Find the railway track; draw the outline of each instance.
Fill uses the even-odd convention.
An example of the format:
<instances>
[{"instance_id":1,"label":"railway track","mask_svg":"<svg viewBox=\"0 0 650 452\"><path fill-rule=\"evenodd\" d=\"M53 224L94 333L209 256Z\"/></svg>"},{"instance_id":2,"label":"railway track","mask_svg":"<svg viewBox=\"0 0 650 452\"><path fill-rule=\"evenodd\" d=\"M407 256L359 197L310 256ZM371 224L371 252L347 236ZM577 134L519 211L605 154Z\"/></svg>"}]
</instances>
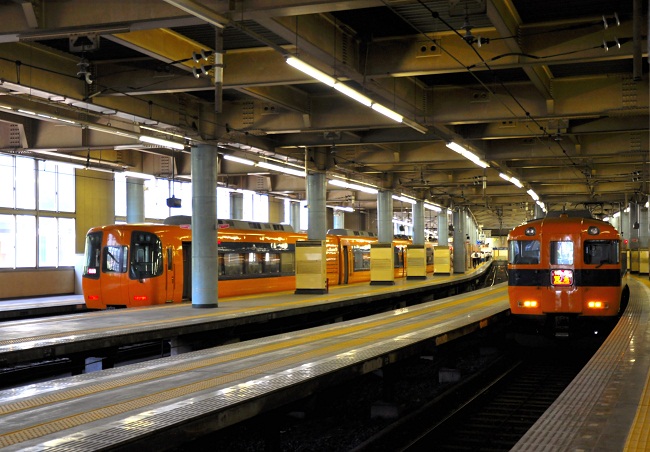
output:
<instances>
[{"instance_id":1,"label":"railway track","mask_svg":"<svg viewBox=\"0 0 650 452\"><path fill-rule=\"evenodd\" d=\"M429 451L487 451L508 451L544 412L575 377L600 345L602 338L573 343L560 343L544 349L523 349L507 354L476 375L432 401L417 412L388 427L359 446L354 450Z\"/></svg>"}]
</instances>

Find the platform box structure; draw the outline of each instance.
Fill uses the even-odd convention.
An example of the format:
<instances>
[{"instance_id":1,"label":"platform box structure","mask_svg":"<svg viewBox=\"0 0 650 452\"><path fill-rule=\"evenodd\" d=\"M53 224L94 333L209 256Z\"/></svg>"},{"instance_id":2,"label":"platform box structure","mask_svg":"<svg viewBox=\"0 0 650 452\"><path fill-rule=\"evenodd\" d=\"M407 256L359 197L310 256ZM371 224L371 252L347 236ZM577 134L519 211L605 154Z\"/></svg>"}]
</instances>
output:
<instances>
[{"instance_id":1,"label":"platform box structure","mask_svg":"<svg viewBox=\"0 0 650 452\"><path fill-rule=\"evenodd\" d=\"M427 274L426 271L426 250L424 245L409 245L407 248L407 279L426 279Z\"/></svg>"},{"instance_id":2,"label":"platform box structure","mask_svg":"<svg viewBox=\"0 0 650 452\"><path fill-rule=\"evenodd\" d=\"M434 266L436 274L453 274L453 256L449 247L450 246L434 246Z\"/></svg>"},{"instance_id":3,"label":"platform box structure","mask_svg":"<svg viewBox=\"0 0 650 452\"><path fill-rule=\"evenodd\" d=\"M370 251L370 285L388 285L395 284L394 257L393 243L372 243Z\"/></svg>"},{"instance_id":4,"label":"platform box structure","mask_svg":"<svg viewBox=\"0 0 650 452\"><path fill-rule=\"evenodd\" d=\"M314 240L296 241L296 294L314 293L319 294L327 293L328 289L326 258L326 241Z\"/></svg>"},{"instance_id":5,"label":"platform box structure","mask_svg":"<svg viewBox=\"0 0 650 452\"><path fill-rule=\"evenodd\" d=\"M629 268L632 273L639 273L639 250L637 249L633 249L635 250L630 250L629 254L630 258L629 264Z\"/></svg>"},{"instance_id":6,"label":"platform box structure","mask_svg":"<svg viewBox=\"0 0 650 452\"><path fill-rule=\"evenodd\" d=\"M642 274L649 274L650 272L650 264L649 260L650 256L650 251L647 249L640 249L639 252L639 273Z\"/></svg>"}]
</instances>

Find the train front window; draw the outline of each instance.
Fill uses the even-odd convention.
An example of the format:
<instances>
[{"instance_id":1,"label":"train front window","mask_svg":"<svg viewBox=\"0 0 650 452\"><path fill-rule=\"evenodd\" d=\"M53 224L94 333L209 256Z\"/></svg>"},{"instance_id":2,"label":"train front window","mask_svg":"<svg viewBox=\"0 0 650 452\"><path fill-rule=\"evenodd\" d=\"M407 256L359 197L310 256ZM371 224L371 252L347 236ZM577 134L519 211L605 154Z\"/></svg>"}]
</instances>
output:
<instances>
[{"instance_id":1,"label":"train front window","mask_svg":"<svg viewBox=\"0 0 650 452\"><path fill-rule=\"evenodd\" d=\"M163 272L163 249L161 241L156 234L142 231L133 231L131 241L131 260L130 279L143 279L161 275Z\"/></svg>"},{"instance_id":2,"label":"train front window","mask_svg":"<svg viewBox=\"0 0 650 452\"><path fill-rule=\"evenodd\" d=\"M605 264L619 264L619 242L610 240L587 240L584 244L584 264L590 264L599 266Z\"/></svg>"},{"instance_id":3,"label":"train front window","mask_svg":"<svg viewBox=\"0 0 650 452\"><path fill-rule=\"evenodd\" d=\"M103 259L103 272L108 273L124 273L127 271L128 253L128 246L107 246L104 248Z\"/></svg>"},{"instance_id":4,"label":"train front window","mask_svg":"<svg viewBox=\"0 0 650 452\"><path fill-rule=\"evenodd\" d=\"M86 237L84 259L83 276L89 278L98 279L100 275L101 255L101 248L103 233L100 231L98 232L89 233Z\"/></svg>"},{"instance_id":5,"label":"train front window","mask_svg":"<svg viewBox=\"0 0 650 452\"><path fill-rule=\"evenodd\" d=\"M511 240L509 243L509 249L508 258L510 264L539 264L540 260L540 242L537 240Z\"/></svg>"},{"instance_id":6,"label":"train front window","mask_svg":"<svg viewBox=\"0 0 650 452\"><path fill-rule=\"evenodd\" d=\"M557 265L573 265L574 261L574 247L573 242L569 241L550 241L550 263Z\"/></svg>"}]
</instances>

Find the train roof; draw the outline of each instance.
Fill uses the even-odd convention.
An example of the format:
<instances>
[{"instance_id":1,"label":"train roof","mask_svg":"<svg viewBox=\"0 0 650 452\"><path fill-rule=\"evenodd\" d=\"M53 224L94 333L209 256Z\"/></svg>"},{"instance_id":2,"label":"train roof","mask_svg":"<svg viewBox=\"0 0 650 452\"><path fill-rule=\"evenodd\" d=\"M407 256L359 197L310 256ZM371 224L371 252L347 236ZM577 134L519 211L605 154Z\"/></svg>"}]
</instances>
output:
<instances>
[{"instance_id":1,"label":"train roof","mask_svg":"<svg viewBox=\"0 0 650 452\"><path fill-rule=\"evenodd\" d=\"M569 214L561 214L559 215L549 215L544 218L535 219L527 222L512 229L508 235L508 237L524 235L527 228L532 227L539 228L539 232L550 227L560 230L569 234L578 233L588 226L597 225L601 230L614 231L618 234L618 231L608 222L601 220L590 215L585 216L578 214L571 215Z\"/></svg>"},{"instance_id":2,"label":"train roof","mask_svg":"<svg viewBox=\"0 0 650 452\"><path fill-rule=\"evenodd\" d=\"M294 232L293 227L287 224L249 221L243 220L221 219L217 220L219 229L227 229L229 228L245 230L262 230L273 231ZM191 221L192 217L187 215L178 215L174 216L171 216L164 220L164 225L191 225Z\"/></svg>"}]
</instances>

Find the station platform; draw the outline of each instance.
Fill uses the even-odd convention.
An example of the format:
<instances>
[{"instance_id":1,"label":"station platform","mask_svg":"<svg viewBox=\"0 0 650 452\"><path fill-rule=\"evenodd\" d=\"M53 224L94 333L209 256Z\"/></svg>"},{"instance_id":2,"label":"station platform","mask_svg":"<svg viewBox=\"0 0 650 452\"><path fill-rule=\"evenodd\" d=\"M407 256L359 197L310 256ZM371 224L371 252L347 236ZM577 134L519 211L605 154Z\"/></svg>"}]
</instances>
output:
<instances>
[{"instance_id":1,"label":"station platform","mask_svg":"<svg viewBox=\"0 0 650 452\"><path fill-rule=\"evenodd\" d=\"M0 321L13 320L36 317L41 317L85 312L87 309L82 295L61 295L59 296L0 300Z\"/></svg>"},{"instance_id":2,"label":"station platform","mask_svg":"<svg viewBox=\"0 0 650 452\"><path fill-rule=\"evenodd\" d=\"M512 450L525 452L542 451L650 451L650 282L646 277L628 276L627 280L630 287L630 299L627 309L612 332L587 365L545 413L521 439Z\"/></svg>"},{"instance_id":3,"label":"station platform","mask_svg":"<svg viewBox=\"0 0 650 452\"><path fill-rule=\"evenodd\" d=\"M101 357L105 351L144 342L185 337L238 327L242 325L268 324L280 320L297 323L297 327L304 327L299 322L308 316L342 315L350 310L383 303L389 306L406 305L406 298L414 297L433 299L435 290L439 292L437 298L465 291L457 289L463 285L471 285L488 270L490 264L486 263L464 274L444 275L431 275L423 280L397 279L394 285L386 286L365 283L331 287L327 294L297 294L286 292L219 299L219 307L211 309L196 309L187 303L115 310L89 312L64 316L0 322L0 365L11 365L73 356L80 357Z\"/></svg>"},{"instance_id":4,"label":"station platform","mask_svg":"<svg viewBox=\"0 0 650 452\"><path fill-rule=\"evenodd\" d=\"M0 446L8 450L93 450L143 447L150 450L172 446L190 434L207 433L307 396L320 389L375 370L403 358L417 356L436 346L489 325L508 315L507 285L503 283L493 287L353 320L158 359L151 361L0 391ZM162 315L150 323L162 322L178 308L185 316L175 316L174 322L192 323L196 321L187 309L171 307L155 310ZM237 305L221 315L240 315L247 308ZM85 325L85 334L102 334ZM101 312L97 317L108 319L112 313ZM127 328L126 324L114 328Z\"/></svg>"}]
</instances>

